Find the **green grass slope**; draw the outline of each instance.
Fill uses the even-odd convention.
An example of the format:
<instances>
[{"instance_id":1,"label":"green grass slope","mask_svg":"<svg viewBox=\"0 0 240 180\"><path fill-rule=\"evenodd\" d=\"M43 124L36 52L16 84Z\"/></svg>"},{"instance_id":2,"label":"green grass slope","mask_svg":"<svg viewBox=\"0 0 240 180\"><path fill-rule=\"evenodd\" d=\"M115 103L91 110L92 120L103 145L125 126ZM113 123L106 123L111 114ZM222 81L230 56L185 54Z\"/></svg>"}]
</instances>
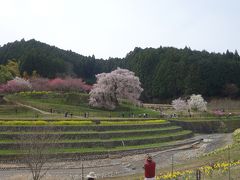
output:
<instances>
[{"instance_id":1,"label":"green grass slope","mask_svg":"<svg viewBox=\"0 0 240 180\"><path fill-rule=\"evenodd\" d=\"M13 103L17 102L26 105L34 107L44 111L48 112L52 109L54 113L52 115L57 115L63 117L65 112L69 112L69 116L71 114L76 117L77 116L83 117L84 113L88 113L90 117L136 117L143 116L144 113L148 114L151 117L156 117L160 114L156 111L149 109L135 106L125 101L120 103L120 106L113 110L112 111L98 108L93 108L88 105L88 98L89 98L88 94L74 93L60 93L50 92L52 93L44 94L26 93L22 93L14 94L6 96L7 99ZM1 112L0 115L1 117Z\"/></svg>"}]
</instances>

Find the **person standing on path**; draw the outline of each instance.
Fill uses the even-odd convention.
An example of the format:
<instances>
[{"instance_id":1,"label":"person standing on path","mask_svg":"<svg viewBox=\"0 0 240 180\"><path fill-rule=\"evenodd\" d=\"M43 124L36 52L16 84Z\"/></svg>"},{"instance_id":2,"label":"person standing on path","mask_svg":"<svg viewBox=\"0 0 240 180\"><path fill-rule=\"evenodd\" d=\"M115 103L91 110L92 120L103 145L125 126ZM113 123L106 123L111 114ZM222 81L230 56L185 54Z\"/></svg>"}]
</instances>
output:
<instances>
[{"instance_id":1,"label":"person standing on path","mask_svg":"<svg viewBox=\"0 0 240 180\"><path fill-rule=\"evenodd\" d=\"M143 167L145 171L145 180L155 180L155 175L156 163L152 160L152 156L148 154L144 163L144 167Z\"/></svg>"}]
</instances>

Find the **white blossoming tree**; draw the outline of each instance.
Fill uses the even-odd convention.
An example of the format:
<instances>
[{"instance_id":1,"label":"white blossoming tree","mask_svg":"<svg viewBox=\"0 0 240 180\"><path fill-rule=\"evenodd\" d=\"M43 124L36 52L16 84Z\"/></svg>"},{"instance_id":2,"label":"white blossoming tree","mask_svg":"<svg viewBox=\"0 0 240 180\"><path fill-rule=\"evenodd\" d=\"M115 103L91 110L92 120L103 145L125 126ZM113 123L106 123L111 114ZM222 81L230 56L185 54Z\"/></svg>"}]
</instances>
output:
<instances>
[{"instance_id":1,"label":"white blossoming tree","mask_svg":"<svg viewBox=\"0 0 240 180\"><path fill-rule=\"evenodd\" d=\"M203 99L202 95L198 94L200 95L197 95L193 94L188 101L189 108L196 111L206 111L207 109L207 102Z\"/></svg>"},{"instance_id":2,"label":"white blossoming tree","mask_svg":"<svg viewBox=\"0 0 240 180\"><path fill-rule=\"evenodd\" d=\"M106 108L111 110L116 108L116 107L119 103L119 99L127 99L131 101L132 103L137 104L139 103L138 98L139 100L140 95L143 90L140 85L141 85L139 78L135 76L133 72L126 69L117 68L117 69L109 73L103 73L96 75L97 81L97 83L93 85L93 89L91 90L89 94L90 94L89 104L94 107Z\"/></svg>"},{"instance_id":3,"label":"white blossoming tree","mask_svg":"<svg viewBox=\"0 0 240 180\"><path fill-rule=\"evenodd\" d=\"M173 108L177 111L181 112L187 110L187 106L188 108L186 101L180 98L173 100L172 103Z\"/></svg>"}]
</instances>

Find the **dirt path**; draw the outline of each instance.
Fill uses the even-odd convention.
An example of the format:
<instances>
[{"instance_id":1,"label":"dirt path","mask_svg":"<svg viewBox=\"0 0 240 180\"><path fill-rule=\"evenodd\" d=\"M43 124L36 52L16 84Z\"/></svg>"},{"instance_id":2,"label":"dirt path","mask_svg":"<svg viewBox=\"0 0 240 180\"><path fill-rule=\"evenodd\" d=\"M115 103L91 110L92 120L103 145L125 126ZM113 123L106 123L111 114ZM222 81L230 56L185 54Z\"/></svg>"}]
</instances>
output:
<instances>
[{"instance_id":1,"label":"dirt path","mask_svg":"<svg viewBox=\"0 0 240 180\"><path fill-rule=\"evenodd\" d=\"M32 106L27 105L17 102L16 101L16 105L17 105L31 109L45 115L49 115L52 113L45 111L41 110Z\"/></svg>"},{"instance_id":2,"label":"dirt path","mask_svg":"<svg viewBox=\"0 0 240 180\"><path fill-rule=\"evenodd\" d=\"M42 114L48 115L52 113L45 111L44 111L29 105L26 105L18 102L14 102L16 105L28 108L38 112ZM12 102L10 100L5 97L4 96L4 100L7 102Z\"/></svg>"},{"instance_id":3,"label":"dirt path","mask_svg":"<svg viewBox=\"0 0 240 180\"><path fill-rule=\"evenodd\" d=\"M91 171L96 172L99 178L102 178L118 176L129 175L143 172L142 165L143 167L143 161L145 157L145 154L137 154L139 155L127 156L122 158L114 159L106 159L86 161L73 161L75 162L68 161L64 162L52 163L51 166L55 168L49 171L45 179L58 180L80 180L82 175L81 172L82 163L84 167L84 176ZM193 138L189 139L190 140L198 139L203 138L204 140L193 148L185 148L172 150L168 150L151 153L154 157L157 164L157 168L160 169L169 166L172 162L171 158L174 154L174 163L182 163L189 159L197 157L203 154L214 150L218 148L226 145L232 142L231 134L211 134L209 135L198 135ZM0 174L1 180L15 180L28 179L29 175L28 171L24 170L8 169L7 166L14 166L12 165L4 164L0 164L1 169L5 167L5 170L0 170Z\"/></svg>"},{"instance_id":4,"label":"dirt path","mask_svg":"<svg viewBox=\"0 0 240 180\"><path fill-rule=\"evenodd\" d=\"M65 117L64 116L63 112L62 114L58 113L51 113L37 108L29 105L23 104L19 102L15 101L14 103L19 106L25 107L38 112L45 115L57 115L61 117ZM77 118L82 118L82 116L77 116L75 115L72 117ZM10 102L10 100L8 100L5 96L4 99L5 101Z\"/></svg>"}]
</instances>

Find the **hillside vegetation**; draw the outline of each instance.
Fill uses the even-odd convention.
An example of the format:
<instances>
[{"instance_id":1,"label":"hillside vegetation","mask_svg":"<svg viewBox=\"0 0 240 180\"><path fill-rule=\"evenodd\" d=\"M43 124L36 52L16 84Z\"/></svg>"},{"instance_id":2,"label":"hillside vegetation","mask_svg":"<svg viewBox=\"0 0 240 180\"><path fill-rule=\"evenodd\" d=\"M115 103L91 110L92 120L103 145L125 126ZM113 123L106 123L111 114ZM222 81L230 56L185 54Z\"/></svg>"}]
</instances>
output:
<instances>
[{"instance_id":1,"label":"hillside vegetation","mask_svg":"<svg viewBox=\"0 0 240 180\"><path fill-rule=\"evenodd\" d=\"M145 49L137 48L127 54L125 58L110 58L107 60L97 59L93 56L86 57L70 51L62 50L56 47L45 44L35 40L28 41L22 40L6 44L0 48L0 64L6 64L9 59L17 59L20 63L20 71L22 74L25 70L30 76L34 70L42 76L52 78L58 76L75 76L83 78L86 81L91 83L95 82L95 74L103 72L110 72L117 67L126 68L135 72L140 79L144 91L141 98L146 102L158 102L161 100L172 99L176 97L189 95L194 93L201 94L205 97L219 97L226 96L235 97L239 96L240 79L236 77L240 77L240 58L237 52L233 53L228 51L225 53L210 53L206 51L196 51L189 48L179 49L170 47L148 48Z\"/></svg>"},{"instance_id":2,"label":"hillside vegetation","mask_svg":"<svg viewBox=\"0 0 240 180\"><path fill-rule=\"evenodd\" d=\"M101 108L93 108L88 105L89 94L80 93L67 93L47 92L49 93L43 92L23 92L15 94L7 95L6 97L11 104L21 103L50 113L51 109L53 112L52 114L48 114L48 116L54 117L58 116L63 118L67 111L69 117L71 113L75 117L84 117L86 113L90 117L122 117L126 118L126 117L130 118L135 117L143 117L143 114L148 114L148 117L159 117L159 112L141 107L135 106L130 103L126 101L122 101L118 107L114 110L108 110ZM12 113L8 112L15 116L19 116L21 111L20 111L19 107L15 107L15 104L13 109L12 107ZM2 105L3 112L0 111L0 116L5 114L4 111L4 107L8 107L10 106ZM37 113L40 115L43 115L41 113L36 112L32 114L32 118ZM24 116L24 112L22 112L22 116ZM18 110L16 114L16 109Z\"/></svg>"}]
</instances>

